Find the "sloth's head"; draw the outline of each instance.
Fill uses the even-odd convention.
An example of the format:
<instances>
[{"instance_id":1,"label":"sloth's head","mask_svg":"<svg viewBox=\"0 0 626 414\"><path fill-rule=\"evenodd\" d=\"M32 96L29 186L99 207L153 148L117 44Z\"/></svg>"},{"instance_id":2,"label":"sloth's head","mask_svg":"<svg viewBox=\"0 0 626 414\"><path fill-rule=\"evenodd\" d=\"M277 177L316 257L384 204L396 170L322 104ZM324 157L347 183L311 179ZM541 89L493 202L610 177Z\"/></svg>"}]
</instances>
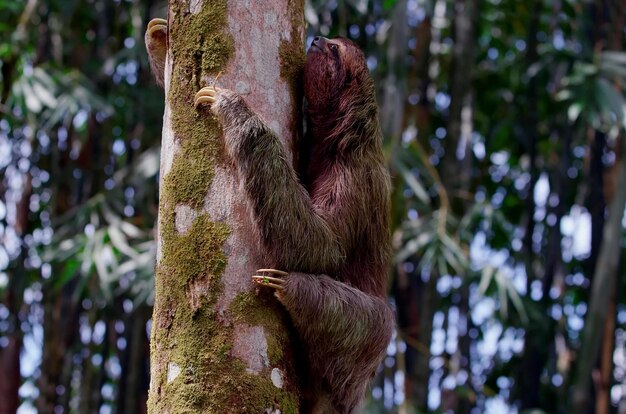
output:
<instances>
[{"instance_id":1,"label":"sloth's head","mask_svg":"<svg viewBox=\"0 0 626 414\"><path fill-rule=\"evenodd\" d=\"M313 41L307 53L306 63L304 73L304 90L309 106L317 107L336 108L342 96L346 93L354 94L368 84L371 80L363 53L354 42L344 38L329 39L317 36Z\"/></svg>"}]
</instances>

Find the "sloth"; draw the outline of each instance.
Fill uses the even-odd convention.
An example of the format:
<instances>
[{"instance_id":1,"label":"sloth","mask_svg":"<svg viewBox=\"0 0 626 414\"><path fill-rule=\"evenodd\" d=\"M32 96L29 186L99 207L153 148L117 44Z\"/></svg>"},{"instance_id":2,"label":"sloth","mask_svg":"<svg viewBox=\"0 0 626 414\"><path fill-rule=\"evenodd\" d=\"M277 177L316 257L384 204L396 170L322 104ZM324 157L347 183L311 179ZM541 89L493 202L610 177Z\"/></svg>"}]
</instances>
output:
<instances>
[{"instance_id":1,"label":"sloth","mask_svg":"<svg viewBox=\"0 0 626 414\"><path fill-rule=\"evenodd\" d=\"M201 111L208 106L221 123L226 152L232 161L247 198L251 213L272 269L260 269L251 279L262 288L272 289L289 314L300 339L307 370L301 407L303 413L321 413L351 414L357 413L373 376L385 353L393 328L393 315L385 299L387 272L390 256L389 214L390 202L390 179L384 161L374 83L368 71L364 54L352 41L344 38L329 39L316 36L308 51L303 75L306 104L306 133L298 151L301 165L293 168L278 137L250 108L241 96L231 90L210 86L200 88L195 97L195 106ZM156 19L147 26L146 42L157 81L162 82L165 20Z\"/></svg>"}]
</instances>

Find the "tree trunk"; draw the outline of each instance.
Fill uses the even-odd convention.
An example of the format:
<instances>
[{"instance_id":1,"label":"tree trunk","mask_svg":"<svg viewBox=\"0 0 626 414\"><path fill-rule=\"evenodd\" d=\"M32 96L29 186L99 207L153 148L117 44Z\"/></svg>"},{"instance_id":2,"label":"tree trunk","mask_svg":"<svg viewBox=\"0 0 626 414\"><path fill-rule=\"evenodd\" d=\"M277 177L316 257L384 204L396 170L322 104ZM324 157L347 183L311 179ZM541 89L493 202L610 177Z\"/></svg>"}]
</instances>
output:
<instances>
[{"instance_id":1,"label":"tree trunk","mask_svg":"<svg viewBox=\"0 0 626 414\"><path fill-rule=\"evenodd\" d=\"M432 339L433 323L434 314L440 305L439 295L436 288L437 280L439 276L436 272L432 272L429 280L422 285L423 289L420 302L422 309L420 313L418 324L419 328L416 346L418 350L415 366L415 380L414 389L417 412L428 412L428 401L429 385L431 373L430 362L432 356L430 352L430 347Z\"/></svg>"},{"instance_id":2,"label":"tree trunk","mask_svg":"<svg viewBox=\"0 0 626 414\"><path fill-rule=\"evenodd\" d=\"M255 292L251 278L255 270L268 264L262 254L256 229L246 209L245 195L240 189L234 171L225 156L218 121L205 109L196 110L193 105L194 95L200 88L214 83L240 93L254 111L258 112L279 135L290 153L299 130L300 108L299 78L304 61L304 21L302 0L267 0L262 2L182 0L172 0L169 5L168 28L168 50L165 73L166 102L162 149L156 291L151 337L151 379L148 411L152 413L296 413L299 409L298 381L285 314L271 295L261 296L264 292Z\"/></svg>"},{"instance_id":3,"label":"tree trunk","mask_svg":"<svg viewBox=\"0 0 626 414\"><path fill-rule=\"evenodd\" d=\"M449 80L450 88L450 103L445 144L445 156L442 162L442 180L447 192L451 197L452 214L457 217L463 217L467 210L469 202L465 195L471 193L472 161L471 141L473 117L472 101L473 89L471 83L476 41L476 29L480 5L480 0L455 0L454 5L453 30L454 42ZM458 359L459 364L453 364L455 370L451 375L456 376L459 370L471 372L470 361L470 337L466 334L461 334L454 358ZM474 403L467 396L472 395L472 384L469 380L467 384L468 391L465 396L457 395L449 402L453 412L469 413ZM471 319L469 312L469 284L465 283L461 290L459 307L460 317L467 322L466 329L470 329ZM469 246L464 247L469 251Z\"/></svg>"},{"instance_id":4,"label":"tree trunk","mask_svg":"<svg viewBox=\"0 0 626 414\"><path fill-rule=\"evenodd\" d=\"M626 200L626 164L622 157L616 166L617 182L614 195L610 205L609 214L604 227L602 242L593 278L589 303L589 308L585 321L581 349L578 360L577 374L575 379L572 403L572 413L577 414L586 414L589 402L589 391L591 372L596 363L600 349L605 318L614 316L607 315L610 302L610 297L616 286L618 267L620 261L622 241L624 232L622 222ZM619 152L624 153L624 142L619 140Z\"/></svg>"},{"instance_id":5,"label":"tree trunk","mask_svg":"<svg viewBox=\"0 0 626 414\"><path fill-rule=\"evenodd\" d=\"M19 391L22 381L20 369L20 356L23 345L23 333L20 325L23 315L20 315L23 302L23 292L26 284L27 274L24 264L26 257L26 252L23 248L8 270L9 280L1 298L2 304L8 311L8 327L1 332L7 343L0 346L0 367L3 367L3 373L0 377L0 414L11 414L16 412L19 406ZM16 212L13 227L21 240L28 231L28 215L30 198L32 193L31 179L28 174L25 178L26 184L19 201L14 206Z\"/></svg>"},{"instance_id":6,"label":"tree trunk","mask_svg":"<svg viewBox=\"0 0 626 414\"><path fill-rule=\"evenodd\" d=\"M406 14L407 0L400 0L394 7L390 32L389 43L387 50L388 73L385 82L385 87L382 94L381 117L381 125L384 136L395 144L399 143L402 132L406 124L405 107L407 90L406 79L407 67L406 63L407 51L407 44L409 36L409 28Z\"/></svg>"},{"instance_id":7,"label":"tree trunk","mask_svg":"<svg viewBox=\"0 0 626 414\"><path fill-rule=\"evenodd\" d=\"M609 302L607 308L607 316L605 320L603 330L600 356L598 377L595 384L596 394L595 407L594 414L609 414L611 405L610 392L613 369L613 356L615 349L615 336L616 316L617 312L616 305L616 294L615 287L620 285L616 283L613 292L609 298Z\"/></svg>"},{"instance_id":8,"label":"tree trunk","mask_svg":"<svg viewBox=\"0 0 626 414\"><path fill-rule=\"evenodd\" d=\"M450 85L450 104L446 138L444 142L445 154L441 167L442 173L442 179L448 193L454 196L469 190L471 174L471 88L472 69L474 65L474 46L476 42L475 33L479 7L478 0L455 0L454 5L454 16L453 21L454 43L449 81ZM464 199L454 198L452 207L455 213L464 214L465 204Z\"/></svg>"},{"instance_id":9,"label":"tree trunk","mask_svg":"<svg viewBox=\"0 0 626 414\"><path fill-rule=\"evenodd\" d=\"M615 332L616 326L617 304L621 297L618 293L622 283L623 273L618 271L613 292L609 299L607 315L605 321L599 365L599 380L596 387L596 393L595 410L596 414L609 414L611 407L611 401L610 394L614 370L613 357L615 349ZM609 39L611 49L616 50L622 50L622 32L625 20L624 14L619 12L626 6L626 0L618 0L607 6L609 8L611 17L610 32L607 36ZM616 90L621 91L623 86L623 82L621 78L615 78L614 82ZM607 196L612 199L614 197L615 187L606 192L610 192ZM616 155L622 161L625 154L619 151ZM623 133L620 133L616 139L620 140L626 139ZM620 172L617 168L614 174ZM615 183L614 179L611 183Z\"/></svg>"},{"instance_id":10,"label":"tree trunk","mask_svg":"<svg viewBox=\"0 0 626 414\"><path fill-rule=\"evenodd\" d=\"M20 367L20 354L22 343L22 337L17 332L8 337L8 342L5 347L0 348L0 364L3 368L3 373L0 377L0 414L11 414L17 412L19 405L19 398L18 391L21 384Z\"/></svg>"},{"instance_id":11,"label":"tree trunk","mask_svg":"<svg viewBox=\"0 0 626 414\"><path fill-rule=\"evenodd\" d=\"M532 76L527 80L526 91L526 99L524 107L524 123L526 127L523 136L529 158L529 167L530 179L526 195L526 220L523 241L523 253L526 275L526 288L529 293L533 282L538 279L537 270L535 266L536 256L533 247L533 235L535 231L535 206L534 191L540 174L537 167L538 147L538 114L537 110L538 94L538 81L536 76ZM541 343L540 334L529 328L526 334L518 384L518 390L521 400L521 406L524 409L540 407L540 381L545 359L545 344ZM529 68L539 60L537 34L539 30L541 13L543 5L540 0L533 0L530 13L526 39L527 45L527 51L525 57L525 67ZM548 295L548 291L543 291L544 297Z\"/></svg>"},{"instance_id":12,"label":"tree trunk","mask_svg":"<svg viewBox=\"0 0 626 414\"><path fill-rule=\"evenodd\" d=\"M144 350L146 342L146 325L150 309L144 305L140 305L134 312L128 320L129 327L127 335L127 360L125 369L121 379L124 380L124 390L120 389L118 414L129 413L141 413L146 404L145 395L145 390L142 386L142 378L144 369L144 365L143 361L145 357Z\"/></svg>"}]
</instances>

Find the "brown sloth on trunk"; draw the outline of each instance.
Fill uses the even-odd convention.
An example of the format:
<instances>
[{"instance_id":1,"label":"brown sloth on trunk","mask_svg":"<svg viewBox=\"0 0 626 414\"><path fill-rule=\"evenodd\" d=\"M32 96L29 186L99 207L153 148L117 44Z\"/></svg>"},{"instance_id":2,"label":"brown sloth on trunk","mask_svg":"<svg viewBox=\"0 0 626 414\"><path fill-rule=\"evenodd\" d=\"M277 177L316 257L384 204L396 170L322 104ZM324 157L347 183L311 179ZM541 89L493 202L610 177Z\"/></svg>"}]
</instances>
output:
<instances>
[{"instance_id":1,"label":"brown sloth on trunk","mask_svg":"<svg viewBox=\"0 0 626 414\"><path fill-rule=\"evenodd\" d=\"M272 261L271 265L283 270L261 269L252 278L260 286L275 289L277 298L286 308L300 337L308 369L302 413L356 413L390 339L393 325L393 315L386 302L387 268L390 256L389 218L390 184L383 157L374 84L368 72L364 55L352 41L341 38L331 40L316 36L307 54L304 76L304 87L307 104L307 132L299 153L301 175L290 165L279 139L246 104L242 97L231 91L213 86L202 88L195 97L196 107L207 103L223 125L226 152L232 159L247 196L250 208L264 247ZM162 18L148 26L146 42L155 76L162 84L164 63L161 59L165 45L162 34L167 29Z\"/></svg>"}]
</instances>

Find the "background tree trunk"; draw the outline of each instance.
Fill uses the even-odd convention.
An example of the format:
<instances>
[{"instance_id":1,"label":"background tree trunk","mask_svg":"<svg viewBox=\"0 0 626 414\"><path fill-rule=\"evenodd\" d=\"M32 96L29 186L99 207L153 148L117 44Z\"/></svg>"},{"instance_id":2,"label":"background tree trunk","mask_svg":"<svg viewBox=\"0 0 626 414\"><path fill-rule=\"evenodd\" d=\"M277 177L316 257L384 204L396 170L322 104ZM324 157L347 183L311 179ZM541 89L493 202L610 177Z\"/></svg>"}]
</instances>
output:
<instances>
[{"instance_id":1,"label":"background tree trunk","mask_svg":"<svg viewBox=\"0 0 626 414\"><path fill-rule=\"evenodd\" d=\"M300 108L299 78L304 60L304 21L302 0L275 0L259 2L170 0L168 18L169 35L165 78L166 98L162 150L156 292L151 338L151 379L148 409L150 413L219 412L256 413L269 412L298 413L298 390L285 314L270 294L257 296L250 278L256 270L268 264L259 249L259 241L233 170L225 159L217 120L206 110L194 110L193 97L200 88L213 83L240 93L251 107L278 133L289 151L299 128Z\"/></svg>"},{"instance_id":2,"label":"background tree trunk","mask_svg":"<svg viewBox=\"0 0 626 414\"><path fill-rule=\"evenodd\" d=\"M597 362L603 336L602 333L606 318L614 316L608 314L611 302L610 298L616 286L618 267L620 261L623 232L622 222L626 200L626 166L623 159L619 159L615 167L618 176L613 199L610 204L608 217L604 227L602 242L592 282L588 313L586 315L581 348L579 356L577 374L574 381L574 388L572 400L572 413L586 414L589 401L589 389L592 369ZM619 152L623 153L625 144L619 142Z\"/></svg>"}]
</instances>

